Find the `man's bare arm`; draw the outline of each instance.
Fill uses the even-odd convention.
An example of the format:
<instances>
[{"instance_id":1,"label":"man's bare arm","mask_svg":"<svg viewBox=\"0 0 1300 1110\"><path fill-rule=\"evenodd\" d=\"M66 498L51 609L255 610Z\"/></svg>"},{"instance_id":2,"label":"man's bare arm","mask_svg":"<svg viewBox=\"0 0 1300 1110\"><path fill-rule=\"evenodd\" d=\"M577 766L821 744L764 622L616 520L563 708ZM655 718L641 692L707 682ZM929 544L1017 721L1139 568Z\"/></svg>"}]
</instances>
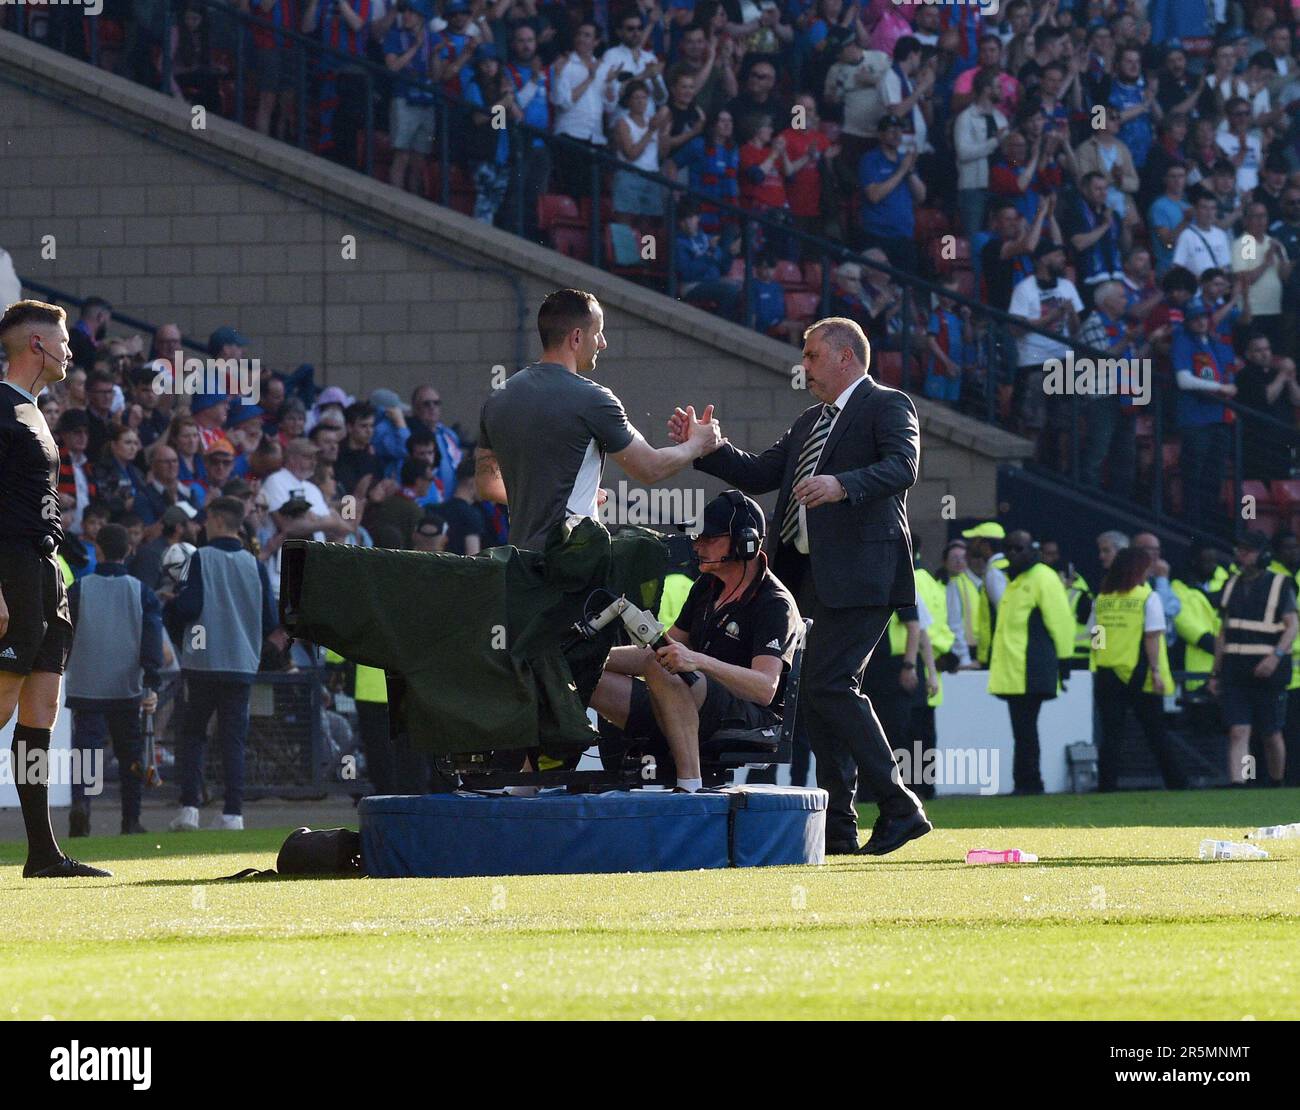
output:
<instances>
[{"instance_id":1,"label":"man's bare arm","mask_svg":"<svg viewBox=\"0 0 1300 1110\"><path fill-rule=\"evenodd\" d=\"M475 483L477 495L480 500L503 505L508 504L507 493L497 457L492 450L480 446L475 449Z\"/></svg>"}]
</instances>

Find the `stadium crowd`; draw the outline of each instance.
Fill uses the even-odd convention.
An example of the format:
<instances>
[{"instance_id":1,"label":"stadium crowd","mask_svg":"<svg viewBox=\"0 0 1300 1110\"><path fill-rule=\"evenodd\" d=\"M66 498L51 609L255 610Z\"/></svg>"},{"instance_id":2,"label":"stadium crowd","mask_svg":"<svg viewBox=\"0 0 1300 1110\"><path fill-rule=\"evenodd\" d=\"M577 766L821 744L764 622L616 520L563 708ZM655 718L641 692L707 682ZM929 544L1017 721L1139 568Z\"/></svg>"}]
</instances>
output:
<instances>
[{"instance_id":1,"label":"stadium crowd","mask_svg":"<svg viewBox=\"0 0 1300 1110\"><path fill-rule=\"evenodd\" d=\"M107 0L100 30L100 63L155 85L168 51L173 94L231 113L235 38L246 33L248 124L288 139L298 126L295 98L305 89L316 151L363 169L367 108L379 127L375 173L395 185L438 197L444 172L462 211L509 228L522 211L525 234L585 258L592 201L588 150L598 148L627 168L604 174L605 260L614 272L662 284L664 259L646 260L640 234L671 242L681 297L741 319L746 308L741 220L710 202L726 202L776 222L751 226L756 251L749 306L756 329L795 341L819 307L824 253L800 234L824 237L857 253L830 268L831 311L864 325L882 378L1035 438L1039 461L1123 497L1143 499L1160 483L1168 507L1192 520L1227 516L1234 423L1244 431L1243 480L1266 483L1254 496L1290 501L1295 437L1297 308L1300 296L1300 76L1291 6L1283 0L1201 4L1163 0L1013 0L990 14L977 4L825 0L639 0L620 4L533 0L239 0L244 26L210 2L175 6L170 43L161 41L167 0ZM1117 390L1077 398L1044 385L1044 364L1078 343L1145 365L1162 422L1163 439L1153 440L1154 408ZM53 8L44 35L86 55L90 37ZM674 228L664 229L665 188L630 169L656 172L683 185ZM1057 341L951 299L957 293L1059 335ZM434 87L447 99L450 165L442 166ZM892 280L872 264L888 264L927 284ZM512 143L508 131L519 122L534 130Z\"/></svg>"}]
</instances>

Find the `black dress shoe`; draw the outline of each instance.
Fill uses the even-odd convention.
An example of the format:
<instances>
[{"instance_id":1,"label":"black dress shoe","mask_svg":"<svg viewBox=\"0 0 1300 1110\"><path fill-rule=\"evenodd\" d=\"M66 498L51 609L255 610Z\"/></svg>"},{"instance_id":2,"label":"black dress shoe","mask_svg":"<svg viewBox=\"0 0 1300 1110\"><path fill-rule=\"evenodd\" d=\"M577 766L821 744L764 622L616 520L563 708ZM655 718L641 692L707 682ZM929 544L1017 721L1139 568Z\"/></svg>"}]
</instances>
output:
<instances>
[{"instance_id":1,"label":"black dress shoe","mask_svg":"<svg viewBox=\"0 0 1300 1110\"><path fill-rule=\"evenodd\" d=\"M121 835L142 834L149 832L142 825L138 819L131 820L122 822L121 831Z\"/></svg>"},{"instance_id":2,"label":"black dress shoe","mask_svg":"<svg viewBox=\"0 0 1300 1110\"><path fill-rule=\"evenodd\" d=\"M933 827L923 810L919 809L905 817L881 818L876 822L871 836L868 841L860 850L860 854L869 855L884 855L896 850L908 842L932 831Z\"/></svg>"},{"instance_id":3,"label":"black dress shoe","mask_svg":"<svg viewBox=\"0 0 1300 1110\"><path fill-rule=\"evenodd\" d=\"M90 835L90 815L88 807L84 805L73 805L69 812L69 838L86 837Z\"/></svg>"},{"instance_id":4,"label":"black dress shoe","mask_svg":"<svg viewBox=\"0 0 1300 1110\"><path fill-rule=\"evenodd\" d=\"M826 856L835 855L849 855L856 854L859 849L857 841L837 841L831 840L826 842L824 851Z\"/></svg>"},{"instance_id":5,"label":"black dress shoe","mask_svg":"<svg viewBox=\"0 0 1300 1110\"><path fill-rule=\"evenodd\" d=\"M38 870L30 870L25 865L23 873L23 878L66 878L89 877L113 877L111 872L85 864L65 856L56 863Z\"/></svg>"}]
</instances>

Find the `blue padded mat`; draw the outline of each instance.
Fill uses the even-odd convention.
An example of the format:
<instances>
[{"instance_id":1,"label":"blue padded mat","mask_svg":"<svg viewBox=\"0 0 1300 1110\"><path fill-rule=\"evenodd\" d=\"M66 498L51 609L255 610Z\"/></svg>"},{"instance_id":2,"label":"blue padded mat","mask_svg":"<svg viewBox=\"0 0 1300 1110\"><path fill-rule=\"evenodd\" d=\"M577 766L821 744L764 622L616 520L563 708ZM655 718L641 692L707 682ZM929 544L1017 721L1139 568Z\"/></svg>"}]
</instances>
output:
<instances>
[{"instance_id":1,"label":"blue padded mat","mask_svg":"<svg viewBox=\"0 0 1300 1110\"><path fill-rule=\"evenodd\" d=\"M368 874L377 877L442 877L635 872L823 862L826 794L819 790L745 786L692 795L640 790L583 795L554 792L531 798L485 796L471 793L366 797L359 805L363 860Z\"/></svg>"}]
</instances>

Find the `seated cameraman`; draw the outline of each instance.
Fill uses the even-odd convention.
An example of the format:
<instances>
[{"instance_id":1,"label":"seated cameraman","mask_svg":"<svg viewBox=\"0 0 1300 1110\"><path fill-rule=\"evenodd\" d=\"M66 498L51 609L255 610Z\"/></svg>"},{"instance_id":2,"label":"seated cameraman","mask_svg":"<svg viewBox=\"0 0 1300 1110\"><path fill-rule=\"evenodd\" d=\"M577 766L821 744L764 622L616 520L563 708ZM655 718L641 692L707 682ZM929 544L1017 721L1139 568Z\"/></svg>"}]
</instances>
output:
<instances>
[{"instance_id":1,"label":"seated cameraman","mask_svg":"<svg viewBox=\"0 0 1300 1110\"><path fill-rule=\"evenodd\" d=\"M677 788L691 793L702 787L699 743L723 728L753 729L780 722L785 684L802 624L793 596L771 572L761 548L766 522L760 505L738 491L729 489L707 504L694 548L701 570L673 626L665 633L672 643L655 651L637 646L613 648L590 703L600 716L619 728L629 740L648 739L647 753L655 757L658 780L665 780L664 767L675 766ZM688 671L697 674L693 685L679 677Z\"/></svg>"}]
</instances>

